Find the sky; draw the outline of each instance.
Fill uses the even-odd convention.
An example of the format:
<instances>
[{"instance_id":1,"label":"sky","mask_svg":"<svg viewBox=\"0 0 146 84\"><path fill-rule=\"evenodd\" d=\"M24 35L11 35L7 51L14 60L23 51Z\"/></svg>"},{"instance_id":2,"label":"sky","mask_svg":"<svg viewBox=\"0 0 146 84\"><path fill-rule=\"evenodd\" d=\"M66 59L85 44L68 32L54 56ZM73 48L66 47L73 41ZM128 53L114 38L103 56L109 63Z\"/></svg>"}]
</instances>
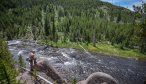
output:
<instances>
[{"instance_id":1,"label":"sky","mask_svg":"<svg viewBox=\"0 0 146 84\"><path fill-rule=\"evenodd\" d=\"M121 6L127 8L131 10L133 10L133 5L139 5L143 2L140 1L142 1L146 3L146 0L101 0L101 1L113 3L114 5Z\"/></svg>"}]
</instances>

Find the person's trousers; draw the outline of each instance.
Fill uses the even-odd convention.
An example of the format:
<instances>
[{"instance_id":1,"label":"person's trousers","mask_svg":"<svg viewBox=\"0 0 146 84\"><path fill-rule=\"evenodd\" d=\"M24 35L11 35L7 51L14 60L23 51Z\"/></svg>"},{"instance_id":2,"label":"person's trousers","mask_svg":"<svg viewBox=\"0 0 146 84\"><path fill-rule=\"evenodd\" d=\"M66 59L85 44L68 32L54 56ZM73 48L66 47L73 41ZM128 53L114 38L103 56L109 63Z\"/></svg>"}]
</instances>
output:
<instances>
[{"instance_id":1,"label":"person's trousers","mask_svg":"<svg viewBox=\"0 0 146 84\"><path fill-rule=\"evenodd\" d=\"M36 63L36 59L32 59L34 60L30 60L30 70L33 71L33 67Z\"/></svg>"}]
</instances>

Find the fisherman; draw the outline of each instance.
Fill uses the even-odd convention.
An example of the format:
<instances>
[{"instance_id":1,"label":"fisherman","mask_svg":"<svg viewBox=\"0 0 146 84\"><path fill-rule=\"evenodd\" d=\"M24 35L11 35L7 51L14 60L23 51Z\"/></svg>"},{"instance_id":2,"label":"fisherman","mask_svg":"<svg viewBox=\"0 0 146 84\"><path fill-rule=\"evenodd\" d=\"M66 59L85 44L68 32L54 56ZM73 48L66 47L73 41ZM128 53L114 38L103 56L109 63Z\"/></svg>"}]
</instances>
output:
<instances>
[{"instance_id":1,"label":"fisherman","mask_svg":"<svg viewBox=\"0 0 146 84\"><path fill-rule=\"evenodd\" d=\"M33 49L30 53L29 60L30 64L30 68L32 72L33 70L33 66L37 63L36 60L36 55L34 50Z\"/></svg>"}]
</instances>

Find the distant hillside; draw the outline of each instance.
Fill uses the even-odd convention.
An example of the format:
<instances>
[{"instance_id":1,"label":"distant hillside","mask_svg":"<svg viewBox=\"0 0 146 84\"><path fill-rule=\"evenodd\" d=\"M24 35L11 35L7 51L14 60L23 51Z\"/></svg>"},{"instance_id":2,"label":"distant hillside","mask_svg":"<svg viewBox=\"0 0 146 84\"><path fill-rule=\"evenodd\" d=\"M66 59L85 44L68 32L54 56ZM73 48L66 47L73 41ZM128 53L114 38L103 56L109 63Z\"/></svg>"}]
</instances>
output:
<instances>
[{"instance_id":1,"label":"distant hillside","mask_svg":"<svg viewBox=\"0 0 146 84\"><path fill-rule=\"evenodd\" d=\"M109 19L113 21L113 19L119 17L120 14L121 20L121 21L126 22L132 22L132 17L134 16L132 12L129 10L125 8L113 5L107 2L103 2L99 0L20 0L18 1L17 2L18 7L29 8L31 8L35 6L45 6L49 4L47 3L49 3L53 4L57 6L61 6L66 10L70 12L74 12L71 10L74 9L72 10L77 9L76 12L78 12L77 14L81 13L82 12L87 13L89 12L94 14L89 17L94 17L94 15L98 14L96 15L100 14L102 18L103 17Z\"/></svg>"},{"instance_id":2,"label":"distant hillside","mask_svg":"<svg viewBox=\"0 0 146 84\"><path fill-rule=\"evenodd\" d=\"M113 5L107 2L103 2L99 0L79 0L81 1L75 0L55 0L57 1L53 2L53 4L62 6L66 9L64 10L68 9L69 10L73 9L77 9L80 11L78 12L83 12L88 13L90 10L90 13L94 13L94 15L92 16L92 15L89 17L93 17L97 14L98 16L98 12L100 13L101 17L103 17L107 19L109 19L113 21L113 18L119 17L120 14L120 16L122 21L125 22L132 22L132 17L135 15L130 10L125 8Z\"/></svg>"},{"instance_id":3,"label":"distant hillside","mask_svg":"<svg viewBox=\"0 0 146 84\"><path fill-rule=\"evenodd\" d=\"M121 7L115 6L109 3L100 1L98 0L7 0L9 1L2 0L1 7L0 25L0 31L1 37L9 40L12 39L24 38L38 40L43 39L50 41L59 42L57 41L64 42L79 42L77 41L83 42L89 44L89 43L106 42L108 41L112 44L118 44L122 46L122 48L126 46L127 47L133 48L139 44L139 36L138 36L140 28L137 27L139 26L133 25L135 21L134 14L133 12L125 8Z\"/></svg>"}]
</instances>

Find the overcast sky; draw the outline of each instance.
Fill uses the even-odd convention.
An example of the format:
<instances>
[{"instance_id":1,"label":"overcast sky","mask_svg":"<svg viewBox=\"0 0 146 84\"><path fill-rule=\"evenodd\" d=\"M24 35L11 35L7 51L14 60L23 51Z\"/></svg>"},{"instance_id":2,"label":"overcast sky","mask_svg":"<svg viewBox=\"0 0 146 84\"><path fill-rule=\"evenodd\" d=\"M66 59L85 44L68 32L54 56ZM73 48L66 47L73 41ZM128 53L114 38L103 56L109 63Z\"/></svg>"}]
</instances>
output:
<instances>
[{"instance_id":1,"label":"overcast sky","mask_svg":"<svg viewBox=\"0 0 146 84\"><path fill-rule=\"evenodd\" d=\"M113 3L114 5L118 5L119 7L119 5L126 8L128 7L128 9L133 10L133 5L140 5L142 3L141 0L101 0L102 1ZM146 0L142 0L144 2L146 2Z\"/></svg>"}]
</instances>

